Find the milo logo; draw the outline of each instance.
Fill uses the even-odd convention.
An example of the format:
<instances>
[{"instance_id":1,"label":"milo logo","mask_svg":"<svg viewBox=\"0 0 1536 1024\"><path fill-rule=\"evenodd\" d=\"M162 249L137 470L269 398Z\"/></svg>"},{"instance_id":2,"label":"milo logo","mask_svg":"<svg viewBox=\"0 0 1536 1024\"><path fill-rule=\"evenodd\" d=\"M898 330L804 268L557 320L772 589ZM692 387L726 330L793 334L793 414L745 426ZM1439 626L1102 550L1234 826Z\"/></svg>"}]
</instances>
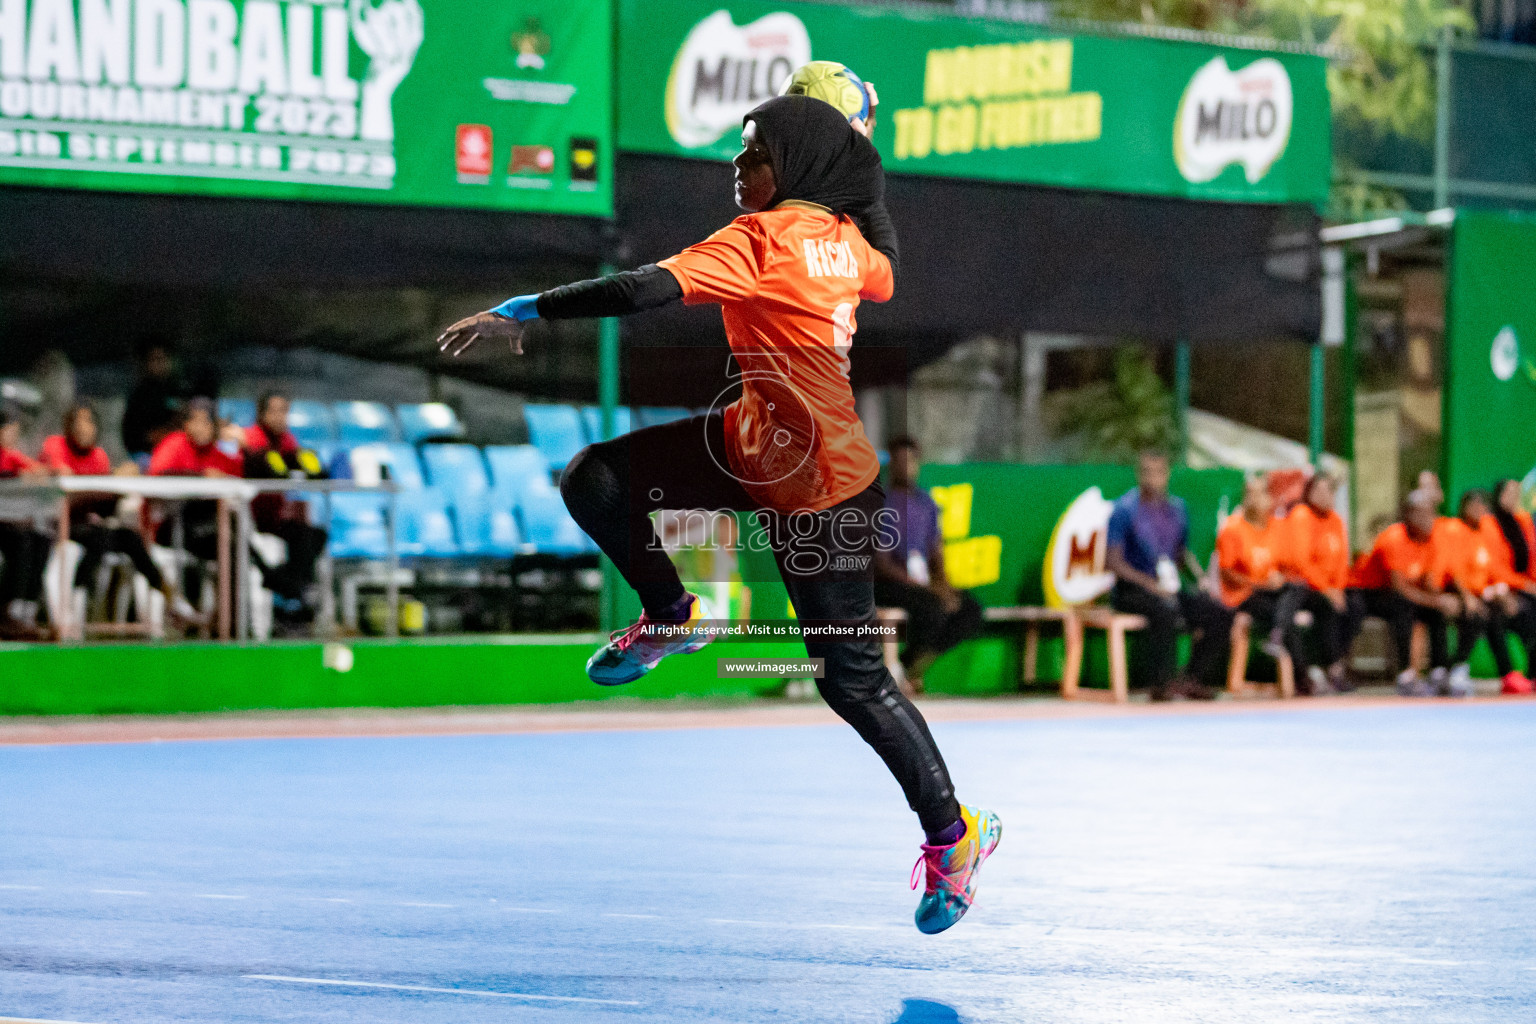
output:
<instances>
[{"instance_id":1,"label":"milo logo","mask_svg":"<svg viewBox=\"0 0 1536 1024\"><path fill-rule=\"evenodd\" d=\"M738 27L727 10L718 10L696 24L688 33L673 62L665 90L665 118L671 137L684 148L700 148L718 141L728 130L739 129L743 115L776 93L793 69L811 60L810 38L804 25L794 14L775 12Z\"/></svg>"},{"instance_id":2,"label":"milo logo","mask_svg":"<svg viewBox=\"0 0 1536 1024\"><path fill-rule=\"evenodd\" d=\"M1274 58L1262 58L1237 71L1230 70L1223 55L1204 64L1188 83L1177 111L1174 135L1174 156L1181 175L1194 184L1214 180L1228 165L1240 164L1250 185L1261 180L1286 149L1292 124L1293 107L1291 83L1284 65Z\"/></svg>"}]
</instances>

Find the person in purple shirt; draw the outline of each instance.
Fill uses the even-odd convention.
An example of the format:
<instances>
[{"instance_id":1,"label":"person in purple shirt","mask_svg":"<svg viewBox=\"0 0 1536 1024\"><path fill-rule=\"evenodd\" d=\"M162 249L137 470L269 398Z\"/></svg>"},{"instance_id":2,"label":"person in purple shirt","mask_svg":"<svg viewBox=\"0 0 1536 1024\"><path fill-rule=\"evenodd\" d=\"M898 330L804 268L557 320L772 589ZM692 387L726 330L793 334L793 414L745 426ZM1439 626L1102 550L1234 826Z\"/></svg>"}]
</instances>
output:
<instances>
[{"instance_id":1,"label":"person in purple shirt","mask_svg":"<svg viewBox=\"0 0 1536 1024\"><path fill-rule=\"evenodd\" d=\"M1153 700L1213 699L1227 661L1233 612L1205 592L1183 586L1181 568L1198 580L1202 574L1200 565L1187 548L1188 518L1182 500L1169 495L1170 462L1166 453L1146 451L1137 458L1137 486L1116 500L1109 522L1106 566L1116 577L1110 600L1115 610L1144 616L1148 623L1134 647L1131 668L1132 684L1147 687ZM1182 629L1194 634L1190 658L1183 674L1177 670L1177 638Z\"/></svg>"},{"instance_id":2,"label":"person in purple shirt","mask_svg":"<svg viewBox=\"0 0 1536 1024\"><path fill-rule=\"evenodd\" d=\"M938 656L981 630L982 610L973 596L950 585L946 574L938 508L930 495L916 484L921 451L913 439L899 436L890 442L889 482L884 505L889 517L881 535L896 539L895 547L875 552L875 598L877 606L901 608L907 612L906 643L901 658L907 685L915 692L922 692L922 675Z\"/></svg>"}]
</instances>

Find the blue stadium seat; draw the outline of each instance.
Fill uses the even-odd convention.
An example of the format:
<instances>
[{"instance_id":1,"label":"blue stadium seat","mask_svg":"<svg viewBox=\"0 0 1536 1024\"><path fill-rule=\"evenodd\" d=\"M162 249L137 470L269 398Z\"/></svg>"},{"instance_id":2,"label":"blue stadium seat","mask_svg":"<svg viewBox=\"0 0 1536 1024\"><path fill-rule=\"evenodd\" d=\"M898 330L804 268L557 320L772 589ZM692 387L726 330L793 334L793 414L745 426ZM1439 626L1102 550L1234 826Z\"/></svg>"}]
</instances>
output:
<instances>
[{"instance_id":1,"label":"blue stadium seat","mask_svg":"<svg viewBox=\"0 0 1536 1024\"><path fill-rule=\"evenodd\" d=\"M352 401L335 403L333 407L340 441L350 445L398 441L399 435L393 414L387 405L375 402Z\"/></svg>"},{"instance_id":2,"label":"blue stadium seat","mask_svg":"<svg viewBox=\"0 0 1536 1024\"><path fill-rule=\"evenodd\" d=\"M518 495L518 509L521 519L524 539L540 553L577 554L593 550L593 545L568 512L559 494L552 489L547 491L524 492Z\"/></svg>"},{"instance_id":3,"label":"blue stadium seat","mask_svg":"<svg viewBox=\"0 0 1536 1024\"><path fill-rule=\"evenodd\" d=\"M563 405L532 404L524 406L524 414L532 443L545 457L548 469L555 470L563 468L585 444L585 434L580 415L575 407Z\"/></svg>"},{"instance_id":4,"label":"blue stadium seat","mask_svg":"<svg viewBox=\"0 0 1536 1024\"><path fill-rule=\"evenodd\" d=\"M323 402L307 400L295 400L290 403L289 428L300 445L309 448L317 448L322 445L334 443L337 439L334 417L329 406Z\"/></svg>"},{"instance_id":5,"label":"blue stadium seat","mask_svg":"<svg viewBox=\"0 0 1536 1024\"><path fill-rule=\"evenodd\" d=\"M352 478L365 483L375 483L384 478L380 471L387 468L387 478L406 490L415 490L424 487L426 483L415 448L410 445L401 443L377 443L363 445L352 449L349 456Z\"/></svg>"},{"instance_id":6,"label":"blue stadium seat","mask_svg":"<svg viewBox=\"0 0 1536 1024\"><path fill-rule=\"evenodd\" d=\"M387 556L388 542L385 515L387 496L376 493L360 492L337 492L330 497L329 548L332 558L383 558Z\"/></svg>"},{"instance_id":7,"label":"blue stadium seat","mask_svg":"<svg viewBox=\"0 0 1536 1024\"><path fill-rule=\"evenodd\" d=\"M513 511L514 501L509 493L487 490L459 495L454 503L459 530L460 547L464 554L473 556L510 557L518 553L521 547L522 539Z\"/></svg>"},{"instance_id":8,"label":"blue stadium seat","mask_svg":"<svg viewBox=\"0 0 1536 1024\"><path fill-rule=\"evenodd\" d=\"M659 425L687 418L693 415L692 410L684 407L641 407L636 410L636 415L639 427L647 427Z\"/></svg>"},{"instance_id":9,"label":"blue stadium seat","mask_svg":"<svg viewBox=\"0 0 1536 1024\"><path fill-rule=\"evenodd\" d=\"M494 488L516 494L528 489L548 490L552 488L547 460L539 450L531 445L495 445L484 448L485 458L490 470L491 480Z\"/></svg>"},{"instance_id":10,"label":"blue stadium seat","mask_svg":"<svg viewBox=\"0 0 1536 1024\"><path fill-rule=\"evenodd\" d=\"M418 444L428 439L441 438L462 438L466 432L464 426L453 409L444 403L398 404L396 410L403 441Z\"/></svg>"},{"instance_id":11,"label":"blue stadium seat","mask_svg":"<svg viewBox=\"0 0 1536 1024\"><path fill-rule=\"evenodd\" d=\"M218 402L217 410L219 418L245 428L253 426L256 416L256 408L254 400L237 398L221 398Z\"/></svg>"},{"instance_id":12,"label":"blue stadium seat","mask_svg":"<svg viewBox=\"0 0 1536 1024\"><path fill-rule=\"evenodd\" d=\"M437 488L424 488L402 492L396 495L397 523L397 552L404 557L431 557L450 558L461 554L456 537L447 496Z\"/></svg>"},{"instance_id":13,"label":"blue stadium seat","mask_svg":"<svg viewBox=\"0 0 1536 1024\"><path fill-rule=\"evenodd\" d=\"M490 490L490 480L480 451L476 446L465 444L431 444L421 447L420 454L431 486L441 489L453 497L456 504L463 496Z\"/></svg>"},{"instance_id":14,"label":"blue stadium seat","mask_svg":"<svg viewBox=\"0 0 1536 1024\"><path fill-rule=\"evenodd\" d=\"M581 411L588 442L593 443L604 440L602 432L602 410L600 406L590 405L583 407ZM617 406L614 411L614 437L624 434L632 430L632 413L628 406Z\"/></svg>"}]
</instances>

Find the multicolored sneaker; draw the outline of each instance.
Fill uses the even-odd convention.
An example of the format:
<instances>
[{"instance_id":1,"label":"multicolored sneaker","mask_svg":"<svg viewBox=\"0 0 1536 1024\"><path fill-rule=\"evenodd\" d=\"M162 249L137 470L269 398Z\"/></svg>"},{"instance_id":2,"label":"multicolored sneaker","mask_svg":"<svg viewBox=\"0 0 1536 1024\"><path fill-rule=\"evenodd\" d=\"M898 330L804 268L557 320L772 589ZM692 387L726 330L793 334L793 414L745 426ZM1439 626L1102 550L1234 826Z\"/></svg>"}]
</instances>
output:
<instances>
[{"instance_id":1,"label":"multicolored sneaker","mask_svg":"<svg viewBox=\"0 0 1536 1024\"><path fill-rule=\"evenodd\" d=\"M670 655L698 651L714 638L713 632L707 628L709 619L704 601L696 595L689 594L692 600L687 619L681 622L657 622L644 613L636 623L611 635L610 641L591 656L586 665L587 674L594 683L607 686L620 685L635 681L655 667L664 658Z\"/></svg>"},{"instance_id":2,"label":"multicolored sneaker","mask_svg":"<svg viewBox=\"0 0 1536 1024\"><path fill-rule=\"evenodd\" d=\"M927 934L935 934L952 926L965 914L973 900L980 866L999 844L1002 824L994 813L961 805L961 818L967 829L961 840L947 846L922 846L922 854L913 868L911 887L917 889L919 869L925 868L925 890L915 913L916 928Z\"/></svg>"}]
</instances>

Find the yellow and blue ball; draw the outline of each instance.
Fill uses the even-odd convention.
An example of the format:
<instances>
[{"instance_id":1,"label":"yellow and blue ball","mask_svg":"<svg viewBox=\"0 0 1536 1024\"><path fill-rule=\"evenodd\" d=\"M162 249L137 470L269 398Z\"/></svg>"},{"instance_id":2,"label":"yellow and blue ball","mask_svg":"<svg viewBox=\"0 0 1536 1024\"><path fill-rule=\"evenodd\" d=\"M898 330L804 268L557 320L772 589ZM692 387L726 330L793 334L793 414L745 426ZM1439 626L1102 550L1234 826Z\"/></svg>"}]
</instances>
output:
<instances>
[{"instance_id":1,"label":"yellow and blue ball","mask_svg":"<svg viewBox=\"0 0 1536 1024\"><path fill-rule=\"evenodd\" d=\"M867 119L870 111L869 93L863 81L847 66L835 61L811 61L796 69L785 81L780 90L780 95L804 95L827 102L845 115L850 122L856 119Z\"/></svg>"}]
</instances>

